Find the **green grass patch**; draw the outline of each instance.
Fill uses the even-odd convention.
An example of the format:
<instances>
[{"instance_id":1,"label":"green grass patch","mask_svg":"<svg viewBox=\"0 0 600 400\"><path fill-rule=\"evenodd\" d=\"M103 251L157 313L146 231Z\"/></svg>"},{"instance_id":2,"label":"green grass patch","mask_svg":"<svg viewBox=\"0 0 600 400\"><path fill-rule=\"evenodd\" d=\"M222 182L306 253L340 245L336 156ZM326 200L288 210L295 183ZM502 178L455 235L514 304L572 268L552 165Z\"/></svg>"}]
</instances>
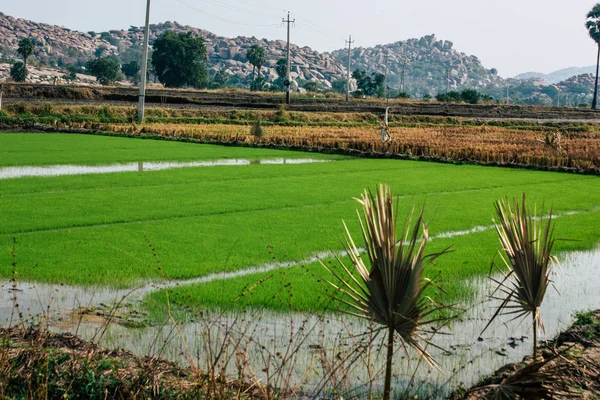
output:
<instances>
[{"instance_id":1,"label":"green grass patch","mask_svg":"<svg viewBox=\"0 0 600 400\"><path fill-rule=\"evenodd\" d=\"M195 146L189 143L149 140L135 140L127 138L74 134L18 133L0 133L0 166L58 165L64 164L92 165L144 161L193 161L240 158L254 159L265 158L340 158L335 156L326 156L315 153L308 154L282 150L250 149L209 145Z\"/></svg>"},{"instance_id":2,"label":"green grass patch","mask_svg":"<svg viewBox=\"0 0 600 400\"><path fill-rule=\"evenodd\" d=\"M308 311L333 309L341 305L331 300L334 291L325 281L333 279L318 261L288 268L284 267L271 271L224 280L216 280L209 283L183 286L153 293L146 297L145 302L155 319L163 315L167 291L172 305L181 310L201 310L207 307L218 309L224 308L243 309L250 307L271 309L282 311L292 309L296 311ZM442 290L430 290L427 294L438 300L449 304L462 300L469 300L473 298L473 289L465 283L477 277L485 275L489 272L491 262L497 254L500 247L495 230L491 228L482 232L473 233L450 238L434 239L428 244L427 253L434 253L450 248L451 252L442 256L426 268L426 277L434 279L441 286ZM590 238L579 241L558 241L555 248L556 252L562 252L585 249L598 243L591 239L594 231L593 224L600 224L600 210L574 215L563 216L557 219L557 237L575 237ZM332 269L339 269L339 264L331 257L321 260ZM342 262L351 267L350 258L344 257ZM584 314L577 321L587 321Z\"/></svg>"}]
</instances>

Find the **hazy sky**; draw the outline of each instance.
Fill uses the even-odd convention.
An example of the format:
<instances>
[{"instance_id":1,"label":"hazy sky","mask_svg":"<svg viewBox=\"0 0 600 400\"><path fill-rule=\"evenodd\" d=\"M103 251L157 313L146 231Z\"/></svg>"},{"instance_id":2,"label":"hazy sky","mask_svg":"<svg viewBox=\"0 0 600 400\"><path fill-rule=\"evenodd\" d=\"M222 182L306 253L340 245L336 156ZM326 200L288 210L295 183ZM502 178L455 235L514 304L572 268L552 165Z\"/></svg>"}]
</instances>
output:
<instances>
[{"instance_id":1,"label":"hazy sky","mask_svg":"<svg viewBox=\"0 0 600 400\"><path fill-rule=\"evenodd\" d=\"M598 0L421 0L417 1L399 0L294 0L152 0L151 22L173 21L205 29L225 37L246 36L271 39L285 39L286 31L280 22L288 9L297 22L292 31L292 42L301 46L308 46L320 51L329 51L344 47L344 41L351 33L356 42L353 46L372 46L435 33L439 39L451 40L458 51L478 56L486 68L496 67L504 78L526 71L548 72L571 66L595 65L596 45L588 37L584 25L586 14ZM61 26L80 31L120 29L143 25L146 0L0 0L0 11L13 16Z\"/></svg>"}]
</instances>

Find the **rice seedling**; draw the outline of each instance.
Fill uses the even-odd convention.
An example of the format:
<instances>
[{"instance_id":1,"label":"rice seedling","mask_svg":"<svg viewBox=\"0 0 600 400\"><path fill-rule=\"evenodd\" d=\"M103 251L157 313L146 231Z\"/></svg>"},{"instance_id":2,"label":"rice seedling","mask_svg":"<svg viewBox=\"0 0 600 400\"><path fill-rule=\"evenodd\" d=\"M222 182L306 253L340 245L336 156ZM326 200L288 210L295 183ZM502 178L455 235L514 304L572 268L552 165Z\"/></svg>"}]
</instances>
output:
<instances>
[{"instance_id":1,"label":"rice seedling","mask_svg":"<svg viewBox=\"0 0 600 400\"><path fill-rule=\"evenodd\" d=\"M557 250L589 249L595 246L600 234L596 228L600 219L598 178L589 176L385 160L352 159L341 162L273 166L223 167L42 178L10 179L1 181L0 214L7 216L0 225L0 247L9 248L15 236L20 245L20 278L27 281L110 286L125 288L158 278L145 262L127 258L119 248L134 254L145 246L143 231L162 249L168 280L185 280L221 272L233 272L272 263L266 245L272 246L282 264L305 260L307 269L292 268L285 271L297 283L305 280L305 270L325 272L318 264L306 259L327 249L343 250L335 235L337 222L355 210L353 198L377 179L403 191L398 206L405 209L427 198L428 206L426 219L435 218L435 226L430 226L431 237L446 232L469 230L489 223L489 204L505 195L516 196L535 187L535 200L552 197L555 211L561 214L560 236L575 238L580 242L558 242ZM282 157L308 157L305 153L275 151L267 149L215 146L82 135L38 134L0 134L0 161L8 165L114 162L145 159L153 160ZM428 244L430 251L440 251L451 244L457 250L444 258L444 273L434 265L428 270L429 276L443 273L449 303L469 294L460 286L463 280L486 274L497 243L490 226L489 231L446 239L440 238ZM238 284L254 277L239 277L227 281L194 286L191 291L195 300L209 307L238 308L232 301ZM314 288L296 284L296 306L304 310L321 309ZM278 308L266 293L252 297L252 306ZM8 252L0 252L0 264L8 267L12 261ZM201 246L191 246L189 240L202 231ZM0 268L1 278L11 279L11 268ZM351 231L359 228L358 221L346 221ZM268 282L274 292L277 285Z\"/></svg>"},{"instance_id":2,"label":"rice seedling","mask_svg":"<svg viewBox=\"0 0 600 400\"><path fill-rule=\"evenodd\" d=\"M491 297L502 302L484 330L499 315L514 315L516 319L531 315L532 319L533 343L533 358L537 359L537 339L538 325L543 331L543 323L540 312L540 308L547 290L552 282L550 275L550 264L558 261L551 254L555 241L553 237L554 227L552 220L552 211L546 216L537 217L535 209L531 211L527 204L526 196L524 193L520 205L516 200L511 204L508 199L498 201L495 205L498 222L494 222L504 253L499 255L505 268L497 268L503 275L502 279L490 278L498 285Z\"/></svg>"},{"instance_id":3,"label":"rice seedling","mask_svg":"<svg viewBox=\"0 0 600 400\"><path fill-rule=\"evenodd\" d=\"M412 212L405 222L399 239L397 235L397 214L390 188L386 185L379 185L376 195L366 190L359 201L363 210L363 217L359 216L362 233L370 266L369 270L347 227L344 222L347 235L344 246L359 277L357 278L343 262L339 256L337 258L343 272L339 273L322 264L335 279L327 281L338 293L337 299L348 308L346 313L373 321L381 325L380 332L387 329L387 350L384 391L384 399L390 399L391 391L392 360L394 351L394 335L398 334L406 351L408 345L431 365L437 365L425 347L433 344L424 334L433 332L424 326L445 319L434 315L445 309L422 294L434 282L423 278L423 271L426 264L434 260L446 251L425 256L425 249L428 238L428 230L423 220L423 208L412 225Z\"/></svg>"}]
</instances>

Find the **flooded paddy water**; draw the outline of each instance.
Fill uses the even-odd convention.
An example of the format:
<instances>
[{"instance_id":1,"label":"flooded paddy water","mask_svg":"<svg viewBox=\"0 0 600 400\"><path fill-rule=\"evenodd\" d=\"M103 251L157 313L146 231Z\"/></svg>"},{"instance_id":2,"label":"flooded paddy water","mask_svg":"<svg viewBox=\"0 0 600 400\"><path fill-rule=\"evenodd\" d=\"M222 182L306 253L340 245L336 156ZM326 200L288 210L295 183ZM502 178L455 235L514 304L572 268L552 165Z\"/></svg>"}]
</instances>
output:
<instances>
[{"instance_id":1,"label":"flooded paddy water","mask_svg":"<svg viewBox=\"0 0 600 400\"><path fill-rule=\"evenodd\" d=\"M4 167L0 168L0 179L6 179L28 177L45 177L69 175L96 174L102 174L122 172L131 172L156 171L180 168L203 167L231 166L266 165L301 164L331 162L335 160L329 159L297 158L267 158L265 159L232 159L212 160L181 162L142 162L120 163L105 165L66 165L32 166Z\"/></svg>"},{"instance_id":2,"label":"flooded paddy water","mask_svg":"<svg viewBox=\"0 0 600 400\"><path fill-rule=\"evenodd\" d=\"M14 303L25 318L38 314L50 315L52 330L74 332L85 338L98 340L102 346L127 349L142 355L155 355L206 369L216 350L226 343L221 366L235 376L237 361L242 353L247 363L263 383L273 378L273 370L285 375L286 387L298 387L307 394L321 389L325 379L347 393L365 393L368 382L375 382L375 390L382 390L383 352L377 352L384 335L367 347L374 330L366 321L331 313L320 315L293 313L279 313L255 310L206 314L196 322L137 328L130 328L114 323L106 325L104 318L83 318L71 311L82 307L115 304L125 297L127 302L135 305L146 294L165 286L144 285L136 290L89 289L68 286L25 283L0 283L0 324L15 323ZM442 349L428 348L444 372L439 372L412 357L409 363L397 346L394 383L401 389L419 366L415 376L417 385L432 396L442 396L459 385L472 385L483 375L489 374L508 362L519 361L532 350L530 318L510 322L508 318L499 318L481 335L482 330L495 310L496 304L486 300L494 286L485 276L464 283L472 288L472 298L460 305L468 310L461 318L432 339ZM541 312L546 331L541 337L551 338L568 325L574 312L600 308L600 247L594 250L568 253L560 257L561 268L555 268L552 277L556 286L548 290ZM264 373L270 365L271 375Z\"/></svg>"},{"instance_id":3,"label":"flooded paddy water","mask_svg":"<svg viewBox=\"0 0 600 400\"><path fill-rule=\"evenodd\" d=\"M282 263L268 263L233 272L212 274L184 281L171 281L163 283L141 283L137 288L121 289L0 281L0 326L17 325L22 321L46 321L52 331L71 332L110 348L124 348L140 355L150 355L174 360L184 365L195 365L204 371L214 367L236 377L241 364L246 368L245 377L283 388L297 388L302 397L335 387L346 397L364 394L372 382L376 391L382 391L383 364L382 335L373 340L377 328L363 320L330 312L325 314L285 313L251 309L241 312L208 312L190 316L186 323L148 324L141 315L140 304L144 296L154 291L177 286L206 283L308 264L332 256L330 252L308 254L305 259ZM508 362L519 361L532 350L530 320L508 322L499 318L482 334L482 330L495 310L495 304L486 300L494 286L485 276L463 283L471 289L472 296L458 306L467 310L460 319L433 337L433 342L443 349L428 348L443 372L438 371L419 361L412 352L407 358L398 342L394 366L396 388L403 388L416 370L415 384L432 397L442 396L461 384L468 386ZM593 251L568 253L561 256L562 268L553 276L557 290L550 288L541 311L545 324L545 337L550 338L568 325L574 311L600 308L600 247ZM156 171L176 168L318 163L334 161L330 159L286 158L244 159L246 158L179 162L139 162L105 165L67 165L0 168L0 179L69 175ZM440 233L430 239L444 239L491 230L493 226L477 226L468 230ZM122 306L113 317L111 310L122 301ZM563 215L573 215L579 211L569 211Z\"/></svg>"}]
</instances>

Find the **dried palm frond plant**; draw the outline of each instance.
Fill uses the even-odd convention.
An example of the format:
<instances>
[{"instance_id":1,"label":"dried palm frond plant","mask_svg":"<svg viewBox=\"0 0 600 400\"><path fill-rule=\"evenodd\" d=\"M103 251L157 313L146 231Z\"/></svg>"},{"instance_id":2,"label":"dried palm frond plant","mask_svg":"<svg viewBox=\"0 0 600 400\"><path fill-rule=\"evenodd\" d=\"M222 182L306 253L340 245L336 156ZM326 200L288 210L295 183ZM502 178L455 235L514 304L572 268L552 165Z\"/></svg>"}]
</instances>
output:
<instances>
[{"instance_id":1,"label":"dried palm frond plant","mask_svg":"<svg viewBox=\"0 0 600 400\"><path fill-rule=\"evenodd\" d=\"M530 313L532 317L533 343L533 358L535 362L537 355L537 337L538 327L543 330L543 323L540 313L540 308L547 290L552 283L550 276L550 263L557 263L556 259L551 253L555 241L553 237L554 229L551 210L547 215L536 216L536 210L531 211L527 204L526 196L524 193L520 205L516 199L512 204L506 199L498 201L495 205L498 221L494 220L495 225L504 253L500 252L500 257L505 267L496 267L504 276L500 279L489 277L498 285L490 298L502 301L483 331L487 329L495 318L500 315L514 315L513 320L526 317Z\"/></svg>"},{"instance_id":2,"label":"dried palm frond plant","mask_svg":"<svg viewBox=\"0 0 600 400\"><path fill-rule=\"evenodd\" d=\"M387 353L385 373L384 399L390 399L392 363L394 348L394 335L399 335L405 353L409 346L431 365L439 368L427 350L428 345L435 346L427 335L435 333L424 326L449 320L444 314L445 306L436 303L430 298L424 295L425 290L434 283L423 277L424 266L446 252L425 255L425 249L428 239L428 229L424 222L422 208L413 224L414 209L406 218L400 236L397 232L397 213L390 188L385 185L378 185L376 195L366 189L358 201L362 205L363 217L357 209L370 269L365 263L345 223L346 235L344 246L354 268L355 274L337 257L341 268L340 273L322 264L335 279L327 281L335 290L333 297L345 305L343 312L381 324L381 328L377 333L387 331Z\"/></svg>"}]
</instances>

